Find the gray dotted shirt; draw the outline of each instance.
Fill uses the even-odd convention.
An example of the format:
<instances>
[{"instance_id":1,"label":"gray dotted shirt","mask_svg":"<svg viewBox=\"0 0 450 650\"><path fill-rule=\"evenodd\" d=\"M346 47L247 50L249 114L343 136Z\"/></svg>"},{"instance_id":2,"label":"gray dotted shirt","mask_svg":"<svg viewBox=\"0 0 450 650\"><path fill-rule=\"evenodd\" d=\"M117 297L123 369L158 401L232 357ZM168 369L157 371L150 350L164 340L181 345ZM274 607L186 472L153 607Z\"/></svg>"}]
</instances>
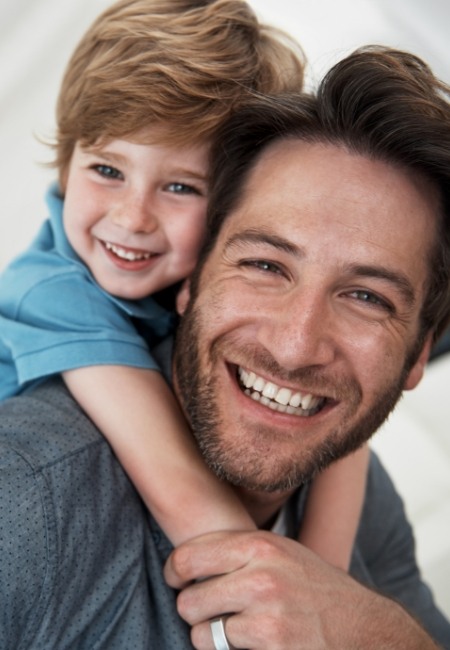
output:
<instances>
[{"instance_id":1,"label":"gray dotted shirt","mask_svg":"<svg viewBox=\"0 0 450 650\"><path fill-rule=\"evenodd\" d=\"M189 630L176 613L174 592L163 583L162 568L172 546L148 513L106 442L69 395L60 380L54 378L25 395L4 402L0 407L0 649L5 650L181 650L190 648ZM352 572L355 577L404 603L446 648L450 648L450 625L435 607L429 590L421 581L415 562L413 538L400 501L377 459L372 457L366 502L352 562ZM292 531L298 526L302 508L292 501Z\"/></svg>"}]
</instances>

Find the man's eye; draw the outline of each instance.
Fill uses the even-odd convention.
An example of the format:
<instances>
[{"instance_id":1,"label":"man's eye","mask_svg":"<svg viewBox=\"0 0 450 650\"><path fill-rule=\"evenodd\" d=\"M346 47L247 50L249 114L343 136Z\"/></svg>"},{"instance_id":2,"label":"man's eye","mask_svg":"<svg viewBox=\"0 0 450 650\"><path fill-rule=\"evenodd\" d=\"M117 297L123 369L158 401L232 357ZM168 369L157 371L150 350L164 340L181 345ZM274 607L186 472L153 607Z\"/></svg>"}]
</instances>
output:
<instances>
[{"instance_id":1,"label":"man's eye","mask_svg":"<svg viewBox=\"0 0 450 650\"><path fill-rule=\"evenodd\" d=\"M370 291L366 290L354 290L350 295L359 301L372 305L377 306L388 311L392 312L393 310L392 306L385 300L376 294Z\"/></svg>"},{"instance_id":2,"label":"man's eye","mask_svg":"<svg viewBox=\"0 0 450 650\"><path fill-rule=\"evenodd\" d=\"M241 266L247 267L254 268L261 271L269 273L282 275L283 273L282 269L278 264L265 260L245 260L241 262Z\"/></svg>"},{"instance_id":3,"label":"man's eye","mask_svg":"<svg viewBox=\"0 0 450 650\"><path fill-rule=\"evenodd\" d=\"M92 170L93 169L101 176L105 178L123 180L124 178L123 174L117 169L111 166L103 164L97 164L92 166Z\"/></svg>"},{"instance_id":4,"label":"man's eye","mask_svg":"<svg viewBox=\"0 0 450 650\"><path fill-rule=\"evenodd\" d=\"M199 190L192 186L183 183L175 182L167 185L166 188L169 192L180 194L200 194Z\"/></svg>"}]
</instances>

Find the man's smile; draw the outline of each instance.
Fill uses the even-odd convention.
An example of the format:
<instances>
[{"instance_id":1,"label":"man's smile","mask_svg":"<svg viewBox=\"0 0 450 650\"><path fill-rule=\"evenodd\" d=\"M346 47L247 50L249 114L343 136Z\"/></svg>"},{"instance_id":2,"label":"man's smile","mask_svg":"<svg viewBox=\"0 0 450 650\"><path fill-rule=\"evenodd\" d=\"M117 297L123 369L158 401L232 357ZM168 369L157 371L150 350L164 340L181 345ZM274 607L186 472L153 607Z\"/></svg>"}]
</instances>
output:
<instances>
[{"instance_id":1,"label":"man's smile","mask_svg":"<svg viewBox=\"0 0 450 650\"><path fill-rule=\"evenodd\" d=\"M240 366L238 369L238 374L239 382L246 395L273 410L283 413L305 417L313 415L323 408L326 401L325 397L314 396L310 393L302 393L276 384L266 380L252 371L247 370Z\"/></svg>"}]
</instances>

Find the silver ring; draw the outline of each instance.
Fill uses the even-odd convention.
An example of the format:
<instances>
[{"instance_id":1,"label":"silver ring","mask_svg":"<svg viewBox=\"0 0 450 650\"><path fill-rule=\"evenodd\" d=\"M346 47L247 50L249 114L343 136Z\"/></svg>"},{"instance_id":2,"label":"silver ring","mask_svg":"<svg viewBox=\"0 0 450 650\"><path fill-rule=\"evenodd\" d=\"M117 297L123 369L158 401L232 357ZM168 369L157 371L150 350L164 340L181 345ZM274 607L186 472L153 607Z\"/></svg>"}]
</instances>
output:
<instances>
[{"instance_id":1,"label":"silver ring","mask_svg":"<svg viewBox=\"0 0 450 650\"><path fill-rule=\"evenodd\" d=\"M211 631L215 650L234 650L232 645L230 645L226 636L224 625L225 617L219 617L221 618L212 619L210 622Z\"/></svg>"}]
</instances>

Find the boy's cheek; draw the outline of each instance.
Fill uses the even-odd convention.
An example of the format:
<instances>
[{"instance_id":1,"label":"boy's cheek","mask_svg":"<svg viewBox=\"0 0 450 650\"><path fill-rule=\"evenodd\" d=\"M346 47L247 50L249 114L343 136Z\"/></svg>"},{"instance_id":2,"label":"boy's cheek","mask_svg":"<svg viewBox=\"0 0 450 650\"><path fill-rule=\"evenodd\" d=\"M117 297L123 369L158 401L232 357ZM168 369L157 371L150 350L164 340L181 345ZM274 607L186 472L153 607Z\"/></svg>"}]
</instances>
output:
<instances>
[{"instance_id":1,"label":"boy's cheek","mask_svg":"<svg viewBox=\"0 0 450 650\"><path fill-rule=\"evenodd\" d=\"M176 300L176 310L179 315L183 315L185 311L190 298L190 280L188 277L183 283L181 288L177 295Z\"/></svg>"}]
</instances>

